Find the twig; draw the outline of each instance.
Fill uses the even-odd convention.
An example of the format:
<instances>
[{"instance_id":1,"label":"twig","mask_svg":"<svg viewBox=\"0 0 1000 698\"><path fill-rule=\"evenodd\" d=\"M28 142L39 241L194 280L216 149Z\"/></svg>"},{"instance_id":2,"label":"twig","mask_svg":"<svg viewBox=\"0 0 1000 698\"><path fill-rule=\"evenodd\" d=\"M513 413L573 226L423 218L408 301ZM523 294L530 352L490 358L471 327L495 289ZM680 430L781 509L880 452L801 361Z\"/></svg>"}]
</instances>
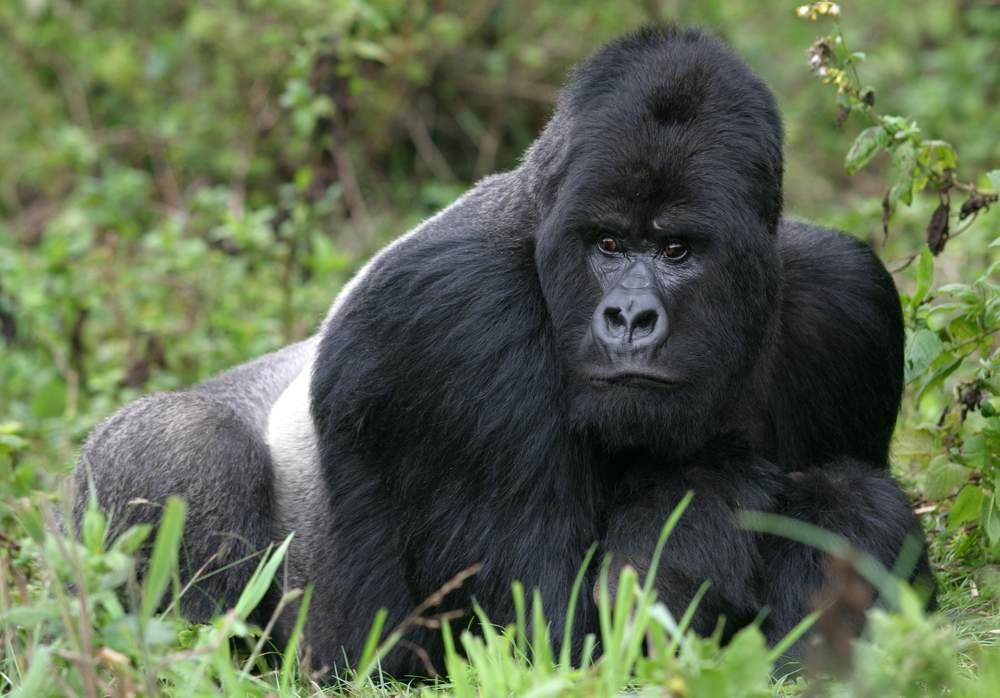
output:
<instances>
[{"instance_id":1,"label":"twig","mask_svg":"<svg viewBox=\"0 0 1000 698\"><path fill-rule=\"evenodd\" d=\"M291 602L303 595L302 589L293 589L283 595L270 617L259 638L252 650L242 669L241 673L246 676L263 649L264 645L271 636L272 631L283 611Z\"/></svg>"}]
</instances>

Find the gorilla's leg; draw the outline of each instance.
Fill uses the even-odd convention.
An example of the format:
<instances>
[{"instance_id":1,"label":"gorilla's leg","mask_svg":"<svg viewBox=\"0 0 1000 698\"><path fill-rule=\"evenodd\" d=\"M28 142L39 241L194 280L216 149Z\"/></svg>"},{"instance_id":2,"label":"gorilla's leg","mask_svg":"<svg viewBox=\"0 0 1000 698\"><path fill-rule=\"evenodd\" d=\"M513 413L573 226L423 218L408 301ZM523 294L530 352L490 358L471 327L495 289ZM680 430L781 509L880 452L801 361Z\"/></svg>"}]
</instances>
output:
<instances>
[{"instance_id":1,"label":"gorilla's leg","mask_svg":"<svg viewBox=\"0 0 1000 698\"><path fill-rule=\"evenodd\" d=\"M256 555L271 541L272 501L272 474L268 449L257 429L227 404L199 392L157 394L128 405L96 429L85 446L75 477L74 521L78 531L93 487L99 506L109 513L112 537L136 523L157 523L167 496L175 494L187 502L188 510L182 546L181 565L182 583L198 578L181 599L181 610L192 621L206 621L218 610L233 606L258 561Z\"/></svg>"},{"instance_id":2,"label":"gorilla's leg","mask_svg":"<svg viewBox=\"0 0 1000 698\"><path fill-rule=\"evenodd\" d=\"M872 556L886 568L907 577L925 592L933 592L934 584L927 557L921 526L905 495L886 471L852 459L844 459L787 476L778 512L794 519L806 522L843 537L859 550ZM767 536L762 540L761 597L769 611L762 628L771 643L779 641L815 606L818 595L828 583L824 551L777 536ZM859 610L855 631L860 631L863 617Z\"/></svg>"}]
</instances>

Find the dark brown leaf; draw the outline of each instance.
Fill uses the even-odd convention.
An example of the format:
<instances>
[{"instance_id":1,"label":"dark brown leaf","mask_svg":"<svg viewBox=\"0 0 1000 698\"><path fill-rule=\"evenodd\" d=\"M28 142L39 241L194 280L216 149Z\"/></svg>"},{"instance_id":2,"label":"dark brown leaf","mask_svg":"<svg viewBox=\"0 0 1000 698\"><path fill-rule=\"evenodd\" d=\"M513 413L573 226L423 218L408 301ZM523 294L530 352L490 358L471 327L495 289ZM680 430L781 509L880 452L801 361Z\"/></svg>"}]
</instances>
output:
<instances>
[{"instance_id":1,"label":"dark brown leaf","mask_svg":"<svg viewBox=\"0 0 1000 698\"><path fill-rule=\"evenodd\" d=\"M825 583L814 599L814 607L822 611L811 633L805 659L806 670L813 676L845 677L851 672L853 661L853 644L864 628L866 612L873 602L874 595L870 586L858 573L850 560L841 557L825 556L824 561Z\"/></svg>"},{"instance_id":2,"label":"dark brown leaf","mask_svg":"<svg viewBox=\"0 0 1000 698\"><path fill-rule=\"evenodd\" d=\"M962 205L958 216L959 220L963 220L982 209L988 208L991 204L996 203L998 199L998 195L994 193L988 193L984 194L976 193L970 196Z\"/></svg>"},{"instance_id":3,"label":"dark brown leaf","mask_svg":"<svg viewBox=\"0 0 1000 698\"><path fill-rule=\"evenodd\" d=\"M947 199L944 199L935 210L931 217L927 227L926 240L929 248L933 255L938 255L944 248L947 242L949 234L949 225L950 203Z\"/></svg>"},{"instance_id":4,"label":"dark brown leaf","mask_svg":"<svg viewBox=\"0 0 1000 698\"><path fill-rule=\"evenodd\" d=\"M893 208L890 199L890 191L887 191L882 200L882 223L884 240L888 238L889 232L889 221L893 212Z\"/></svg>"},{"instance_id":5,"label":"dark brown leaf","mask_svg":"<svg viewBox=\"0 0 1000 698\"><path fill-rule=\"evenodd\" d=\"M850 114L850 109L845 106L841 106L838 111L835 121L836 128L841 128L847 120Z\"/></svg>"},{"instance_id":6,"label":"dark brown leaf","mask_svg":"<svg viewBox=\"0 0 1000 698\"><path fill-rule=\"evenodd\" d=\"M969 412L979 410L986 395L982 382L978 381L971 381L960 384L957 388L958 401L961 406L961 417L964 422Z\"/></svg>"}]
</instances>

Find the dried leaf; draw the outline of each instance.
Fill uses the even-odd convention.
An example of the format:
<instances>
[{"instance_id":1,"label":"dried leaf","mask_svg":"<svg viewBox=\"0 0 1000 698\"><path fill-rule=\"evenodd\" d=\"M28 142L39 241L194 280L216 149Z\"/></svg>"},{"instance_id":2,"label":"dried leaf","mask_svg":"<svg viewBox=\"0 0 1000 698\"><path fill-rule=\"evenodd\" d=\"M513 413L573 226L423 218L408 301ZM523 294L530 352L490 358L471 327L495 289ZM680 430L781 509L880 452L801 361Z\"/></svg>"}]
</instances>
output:
<instances>
[{"instance_id":1,"label":"dried leaf","mask_svg":"<svg viewBox=\"0 0 1000 698\"><path fill-rule=\"evenodd\" d=\"M853 664L853 644L864 628L866 612L873 602L874 596L871 588L858 573L850 560L839 557L824 556L825 583L813 600L813 607L823 610L813 629L813 637L806 654L805 663L808 672L814 676L844 677L850 674Z\"/></svg>"},{"instance_id":2,"label":"dried leaf","mask_svg":"<svg viewBox=\"0 0 1000 698\"><path fill-rule=\"evenodd\" d=\"M888 190L884 196L882 202L882 222L884 241L888 238L889 232L889 222L893 214L893 207L890 198L891 190Z\"/></svg>"},{"instance_id":3,"label":"dried leaf","mask_svg":"<svg viewBox=\"0 0 1000 698\"><path fill-rule=\"evenodd\" d=\"M839 107L837 115L835 119L835 125L838 129L842 127L846 122L850 114L850 109L846 106L841 106Z\"/></svg>"},{"instance_id":4,"label":"dried leaf","mask_svg":"<svg viewBox=\"0 0 1000 698\"><path fill-rule=\"evenodd\" d=\"M981 210L987 208L992 204L998 202L998 195L994 193L977 193L971 195L962 205L958 216L959 220L963 220Z\"/></svg>"},{"instance_id":5,"label":"dried leaf","mask_svg":"<svg viewBox=\"0 0 1000 698\"><path fill-rule=\"evenodd\" d=\"M935 210L931 217L927 227L926 239L928 247L935 256L943 251L948 239L949 233L949 225L950 203L948 200L943 200Z\"/></svg>"}]
</instances>

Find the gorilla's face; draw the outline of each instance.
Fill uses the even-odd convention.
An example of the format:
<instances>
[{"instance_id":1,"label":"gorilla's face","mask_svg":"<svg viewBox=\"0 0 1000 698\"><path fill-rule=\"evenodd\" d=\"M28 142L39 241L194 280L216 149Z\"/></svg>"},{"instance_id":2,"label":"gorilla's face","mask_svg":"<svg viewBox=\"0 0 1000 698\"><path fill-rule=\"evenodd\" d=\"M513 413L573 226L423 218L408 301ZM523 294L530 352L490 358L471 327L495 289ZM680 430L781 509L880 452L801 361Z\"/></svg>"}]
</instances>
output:
<instances>
[{"instance_id":1,"label":"gorilla's face","mask_svg":"<svg viewBox=\"0 0 1000 698\"><path fill-rule=\"evenodd\" d=\"M780 270L775 240L782 202L782 129L775 102L768 88L721 44L692 42L690 36L678 33L654 51L640 39L624 41L577 66L551 123L526 158L540 223L535 233L535 261L567 386L567 409L574 426L606 451L641 450L676 459L724 430L741 428L732 422L753 412L752 391L768 340L773 337L780 296Z\"/></svg>"},{"instance_id":2,"label":"gorilla's face","mask_svg":"<svg viewBox=\"0 0 1000 698\"><path fill-rule=\"evenodd\" d=\"M605 131L616 146L609 153L607 140L579 150L538 241L539 274L557 333L569 392L568 406L574 425L608 451L639 449L667 456L680 456L727 426L748 394L758 362L772 330L780 286L774 227L757 212L750 183L742 181L736 168L727 168L726 158L744 158L748 155L718 147L711 155L687 145L693 141L703 145L706 139L676 128L649 141Z\"/></svg>"}]
</instances>

